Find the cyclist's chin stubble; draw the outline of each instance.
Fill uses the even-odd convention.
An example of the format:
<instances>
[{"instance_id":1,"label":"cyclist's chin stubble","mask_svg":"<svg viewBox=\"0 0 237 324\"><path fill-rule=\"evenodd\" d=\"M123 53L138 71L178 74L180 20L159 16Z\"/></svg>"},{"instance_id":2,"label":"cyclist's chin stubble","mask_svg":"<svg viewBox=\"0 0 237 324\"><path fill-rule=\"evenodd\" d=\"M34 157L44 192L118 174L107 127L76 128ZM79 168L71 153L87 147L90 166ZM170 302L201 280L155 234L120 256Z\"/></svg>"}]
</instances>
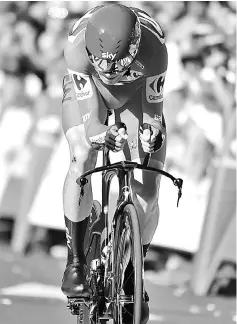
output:
<instances>
[{"instance_id":1,"label":"cyclist's chin stubble","mask_svg":"<svg viewBox=\"0 0 237 324\"><path fill-rule=\"evenodd\" d=\"M113 80L112 78L111 80L102 75L100 75L101 80L106 84L109 85L113 85L120 81L121 77L122 79L123 74L121 75L116 76Z\"/></svg>"}]
</instances>

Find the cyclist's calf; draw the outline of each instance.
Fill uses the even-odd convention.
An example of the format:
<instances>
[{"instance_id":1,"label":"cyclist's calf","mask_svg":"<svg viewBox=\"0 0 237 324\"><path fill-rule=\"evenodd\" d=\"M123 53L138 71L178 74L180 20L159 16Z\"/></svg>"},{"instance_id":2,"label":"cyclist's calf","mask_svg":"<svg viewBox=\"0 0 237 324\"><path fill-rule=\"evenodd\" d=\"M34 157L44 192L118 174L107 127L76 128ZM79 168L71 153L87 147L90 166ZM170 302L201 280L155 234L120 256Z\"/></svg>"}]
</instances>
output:
<instances>
[{"instance_id":1,"label":"cyclist's calf","mask_svg":"<svg viewBox=\"0 0 237 324\"><path fill-rule=\"evenodd\" d=\"M80 187L76 183L76 179L81 176L81 174L90 169L95 167L96 163L97 156L97 152L93 149L90 146L87 142L85 136L84 125L79 125L81 126L76 126L68 130L66 134L66 137L68 141L70 153L70 164L68 173L65 181L64 188L64 212L70 220L75 221L82 220L89 215L92 205L92 192L90 178L85 190L85 194L83 199L80 205L78 204L80 196Z\"/></svg>"}]
</instances>

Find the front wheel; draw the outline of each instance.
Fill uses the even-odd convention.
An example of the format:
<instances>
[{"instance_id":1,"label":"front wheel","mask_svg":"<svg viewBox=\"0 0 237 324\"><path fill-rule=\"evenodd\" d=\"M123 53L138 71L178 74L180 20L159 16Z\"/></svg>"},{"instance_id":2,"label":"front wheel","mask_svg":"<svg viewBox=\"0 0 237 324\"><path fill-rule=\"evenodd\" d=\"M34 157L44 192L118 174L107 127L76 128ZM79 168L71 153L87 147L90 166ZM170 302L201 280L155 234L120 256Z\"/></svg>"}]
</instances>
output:
<instances>
[{"instance_id":1,"label":"front wheel","mask_svg":"<svg viewBox=\"0 0 237 324\"><path fill-rule=\"evenodd\" d=\"M113 319L115 324L121 324L125 323L134 324L141 324L141 312L143 288L143 278L142 280L143 263L141 239L139 223L137 213L133 205L128 203L124 208L121 214L116 217L114 227L113 254L113 263L114 283L113 290L114 312Z\"/></svg>"}]
</instances>

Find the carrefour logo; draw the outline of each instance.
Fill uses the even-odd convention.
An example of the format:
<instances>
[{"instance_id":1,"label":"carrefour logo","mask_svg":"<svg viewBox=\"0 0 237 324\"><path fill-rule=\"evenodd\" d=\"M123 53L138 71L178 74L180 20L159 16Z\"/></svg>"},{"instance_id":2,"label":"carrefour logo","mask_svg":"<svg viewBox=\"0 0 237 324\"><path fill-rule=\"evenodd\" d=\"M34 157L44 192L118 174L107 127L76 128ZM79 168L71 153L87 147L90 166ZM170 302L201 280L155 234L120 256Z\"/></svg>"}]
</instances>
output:
<instances>
[{"instance_id":1,"label":"carrefour logo","mask_svg":"<svg viewBox=\"0 0 237 324\"><path fill-rule=\"evenodd\" d=\"M81 76L78 77L77 74L73 74L72 77L73 75L73 79L76 85L79 90L83 90L83 89L85 86L87 82L86 79Z\"/></svg>"},{"instance_id":2,"label":"carrefour logo","mask_svg":"<svg viewBox=\"0 0 237 324\"><path fill-rule=\"evenodd\" d=\"M163 100L163 91L164 87L165 77L166 72L163 73L155 76L149 77L146 80L146 98L149 103L153 103L162 102Z\"/></svg>"},{"instance_id":3,"label":"carrefour logo","mask_svg":"<svg viewBox=\"0 0 237 324\"><path fill-rule=\"evenodd\" d=\"M71 73L75 91L76 93L77 100L83 100L92 97L92 93L93 94L91 82L89 76L84 74L69 70L70 74Z\"/></svg>"}]
</instances>

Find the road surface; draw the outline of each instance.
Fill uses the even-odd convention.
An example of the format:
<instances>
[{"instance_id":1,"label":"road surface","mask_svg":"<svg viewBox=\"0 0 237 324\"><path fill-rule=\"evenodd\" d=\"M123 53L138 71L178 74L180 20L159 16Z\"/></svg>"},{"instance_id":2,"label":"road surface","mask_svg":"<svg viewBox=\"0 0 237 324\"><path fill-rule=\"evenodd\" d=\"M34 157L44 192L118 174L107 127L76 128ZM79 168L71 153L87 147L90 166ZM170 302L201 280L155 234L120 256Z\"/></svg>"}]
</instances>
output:
<instances>
[{"instance_id":1,"label":"road surface","mask_svg":"<svg viewBox=\"0 0 237 324\"><path fill-rule=\"evenodd\" d=\"M42 253L35 253L23 258L13 254L7 245L0 244L0 324L76 324L76 318L66 309L66 301L60 289L61 279L65 264L65 260L52 257ZM145 273L146 281L146 288L150 297L150 319L149 324L157 323L172 324L230 324L236 322L235 298L202 298L193 296L189 291L182 287L172 287L165 285L158 273L149 271Z\"/></svg>"}]
</instances>

